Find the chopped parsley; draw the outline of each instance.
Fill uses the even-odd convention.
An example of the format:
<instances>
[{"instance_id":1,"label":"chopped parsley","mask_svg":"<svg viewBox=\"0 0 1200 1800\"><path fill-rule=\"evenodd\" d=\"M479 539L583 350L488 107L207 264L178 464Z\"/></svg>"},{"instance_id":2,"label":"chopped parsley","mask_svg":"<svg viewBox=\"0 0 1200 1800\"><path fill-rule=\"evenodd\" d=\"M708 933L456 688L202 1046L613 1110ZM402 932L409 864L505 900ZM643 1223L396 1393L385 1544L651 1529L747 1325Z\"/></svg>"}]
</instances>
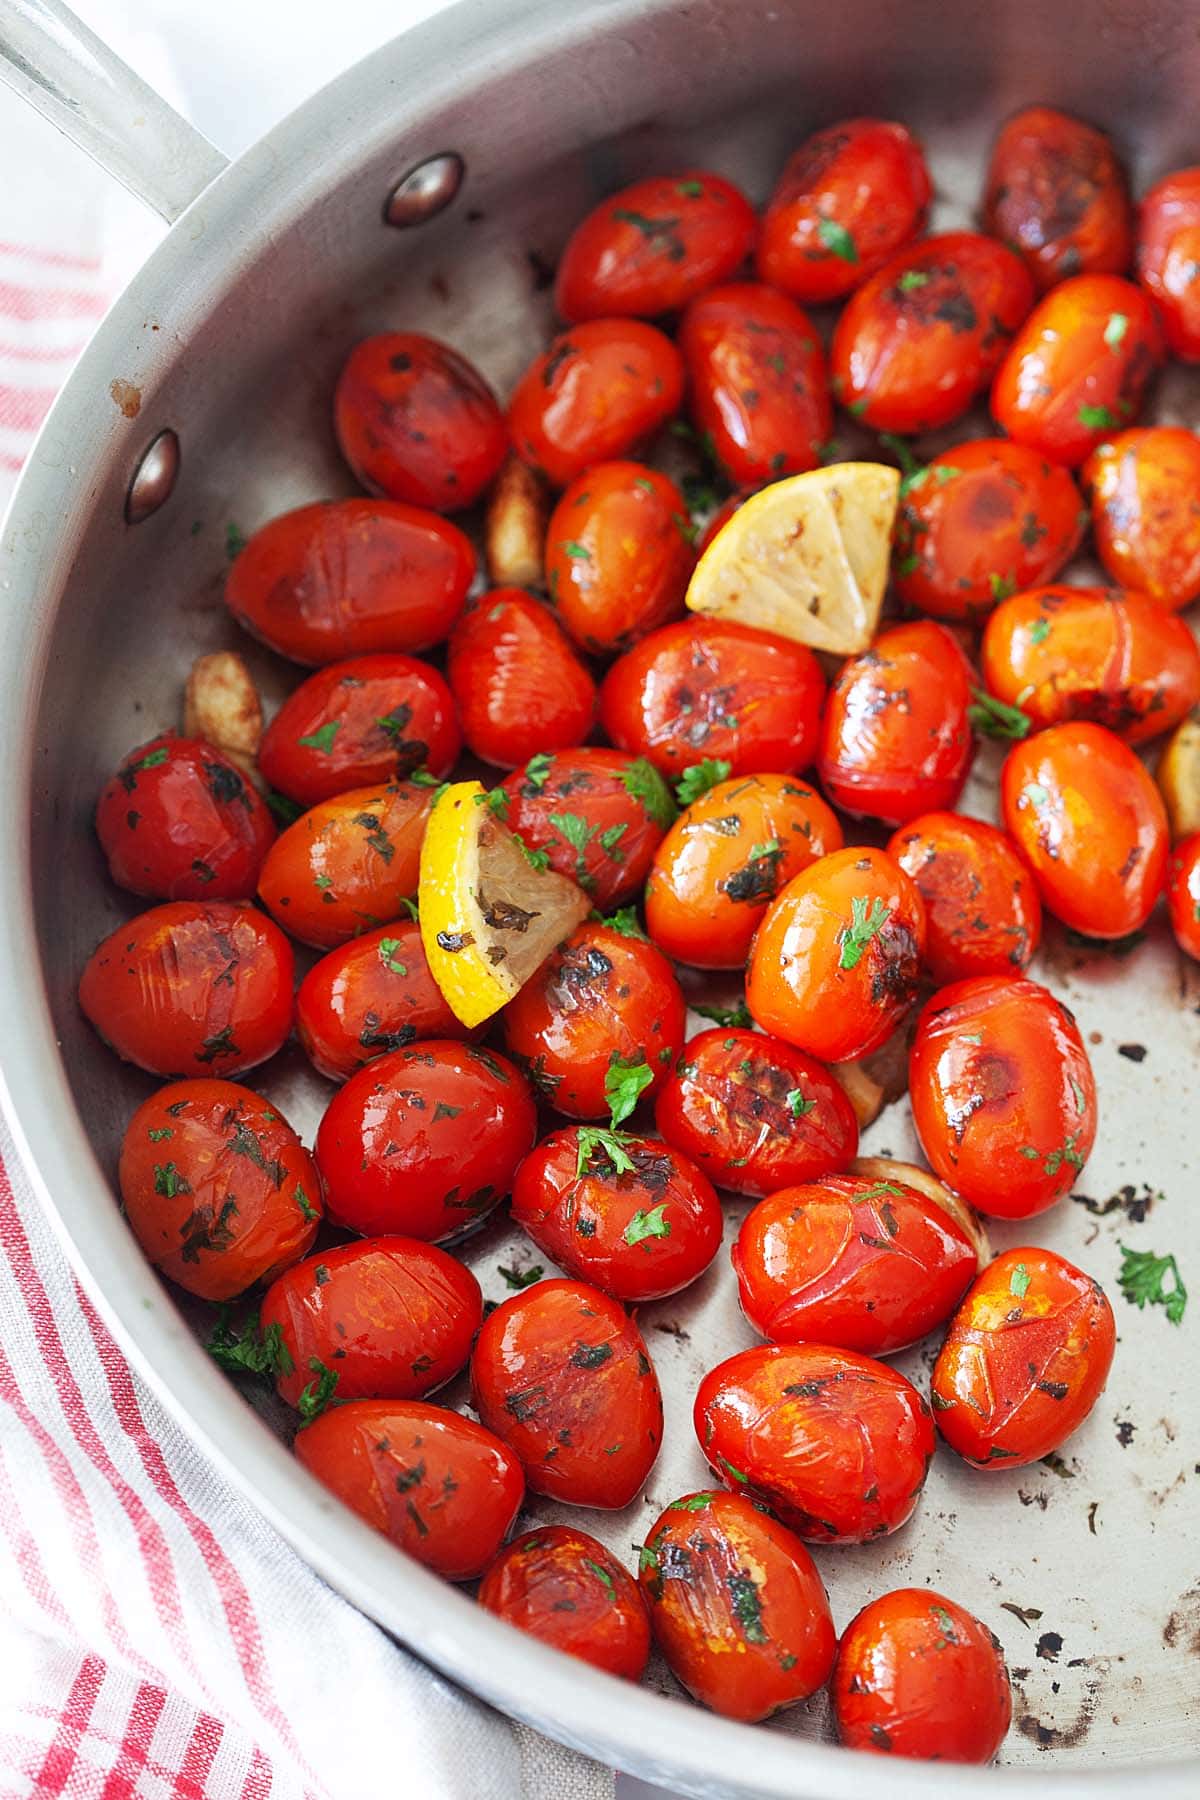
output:
<instances>
[{"instance_id":1,"label":"chopped parsley","mask_svg":"<svg viewBox=\"0 0 1200 1800\"><path fill-rule=\"evenodd\" d=\"M1118 1279L1118 1284L1126 1300L1141 1310L1147 1305L1162 1305L1171 1324L1179 1324L1183 1319L1188 1297L1174 1254L1161 1256L1149 1251L1134 1251L1119 1243L1122 1256L1122 1266Z\"/></svg>"},{"instance_id":2,"label":"chopped parsley","mask_svg":"<svg viewBox=\"0 0 1200 1800\"><path fill-rule=\"evenodd\" d=\"M543 1278L545 1272L543 1266L534 1264L529 1269L520 1270L499 1264L497 1271L511 1290L519 1291L534 1284Z\"/></svg>"},{"instance_id":3,"label":"chopped parsley","mask_svg":"<svg viewBox=\"0 0 1200 1800\"><path fill-rule=\"evenodd\" d=\"M877 896L872 902L869 909L867 899L861 895L851 899L851 922L842 935L839 967L844 970L852 970L857 967L870 941L885 927L893 911Z\"/></svg>"},{"instance_id":4,"label":"chopped parsley","mask_svg":"<svg viewBox=\"0 0 1200 1800\"><path fill-rule=\"evenodd\" d=\"M749 1029L753 1027L753 1019L743 999L730 1008L697 1005L693 1008L700 1016L712 1020L716 1025L731 1029Z\"/></svg>"},{"instance_id":5,"label":"chopped parsley","mask_svg":"<svg viewBox=\"0 0 1200 1800\"><path fill-rule=\"evenodd\" d=\"M643 1092L653 1083L654 1073L641 1055L630 1059L623 1058L617 1053L613 1053L605 1079L605 1096L610 1108L610 1122L615 1129L633 1113Z\"/></svg>"},{"instance_id":6,"label":"chopped parsley","mask_svg":"<svg viewBox=\"0 0 1200 1800\"><path fill-rule=\"evenodd\" d=\"M645 757L638 757L622 773L620 779L629 795L639 801L648 817L666 830L676 818L676 809L669 786L657 769Z\"/></svg>"},{"instance_id":7,"label":"chopped parsley","mask_svg":"<svg viewBox=\"0 0 1200 1800\"><path fill-rule=\"evenodd\" d=\"M634 1214L623 1234L624 1243L634 1246L649 1239L664 1238L671 1236L671 1226L665 1215L665 1201L647 1210L640 1210Z\"/></svg>"},{"instance_id":8,"label":"chopped parsley","mask_svg":"<svg viewBox=\"0 0 1200 1800\"><path fill-rule=\"evenodd\" d=\"M396 957L396 953L400 946L401 939L391 937L385 937L378 943L378 955L383 966L391 972L400 976L404 976L408 973L407 965Z\"/></svg>"},{"instance_id":9,"label":"chopped parsley","mask_svg":"<svg viewBox=\"0 0 1200 1800\"><path fill-rule=\"evenodd\" d=\"M313 1356L308 1365L316 1378L304 1387L297 1400L297 1407L304 1422L310 1423L321 1415L332 1401L338 1382L338 1374L327 1367L320 1358Z\"/></svg>"},{"instance_id":10,"label":"chopped parsley","mask_svg":"<svg viewBox=\"0 0 1200 1800\"><path fill-rule=\"evenodd\" d=\"M297 741L300 746L312 748L323 754L328 755L341 728L341 721L332 719L313 733L300 737Z\"/></svg>"},{"instance_id":11,"label":"chopped parsley","mask_svg":"<svg viewBox=\"0 0 1200 1800\"><path fill-rule=\"evenodd\" d=\"M974 686L972 690L973 701L968 710L968 720L973 730L980 735L996 739L1016 741L1028 736L1032 722L1028 714L1019 707L1008 704Z\"/></svg>"},{"instance_id":12,"label":"chopped parsley","mask_svg":"<svg viewBox=\"0 0 1200 1800\"><path fill-rule=\"evenodd\" d=\"M692 804L711 788L729 777L732 765L726 759L705 759L698 763L690 766L684 772L675 789L677 800L682 808Z\"/></svg>"},{"instance_id":13,"label":"chopped parsley","mask_svg":"<svg viewBox=\"0 0 1200 1800\"><path fill-rule=\"evenodd\" d=\"M817 227L817 236L821 244L837 258L851 264L857 264L859 260L853 237L846 228L831 218L819 216Z\"/></svg>"}]
</instances>

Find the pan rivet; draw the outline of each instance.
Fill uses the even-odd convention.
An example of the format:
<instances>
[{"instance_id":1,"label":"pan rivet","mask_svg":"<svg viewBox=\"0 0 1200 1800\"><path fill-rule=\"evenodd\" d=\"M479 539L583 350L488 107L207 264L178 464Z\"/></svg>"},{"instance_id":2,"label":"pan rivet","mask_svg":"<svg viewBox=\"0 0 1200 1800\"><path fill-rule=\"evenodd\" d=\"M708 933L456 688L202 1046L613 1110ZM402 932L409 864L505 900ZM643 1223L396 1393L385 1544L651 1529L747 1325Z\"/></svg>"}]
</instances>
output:
<instances>
[{"instance_id":1,"label":"pan rivet","mask_svg":"<svg viewBox=\"0 0 1200 1800\"><path fill-rule=\"evenodd\" d=\"M175 431L168 428L158 434L145 451L129 485L125 503L125 517L129 524L138 524L151 516L168 498L173 490L180 468L180 445Z\"/></svg>"},{"instance_id":2,"label":"pan rivet","mask_svg":"<svg viewBox=\"0 0 1200 1800\"><path fill-rule=\"evenodd\" d=\"M391 191L384 208L384 221L398 228L406 228L424 223L442 211L457 195L466 170L462 157L454 152L445 152L429 157L402 177Z\"/></svg>"}]
</instances>

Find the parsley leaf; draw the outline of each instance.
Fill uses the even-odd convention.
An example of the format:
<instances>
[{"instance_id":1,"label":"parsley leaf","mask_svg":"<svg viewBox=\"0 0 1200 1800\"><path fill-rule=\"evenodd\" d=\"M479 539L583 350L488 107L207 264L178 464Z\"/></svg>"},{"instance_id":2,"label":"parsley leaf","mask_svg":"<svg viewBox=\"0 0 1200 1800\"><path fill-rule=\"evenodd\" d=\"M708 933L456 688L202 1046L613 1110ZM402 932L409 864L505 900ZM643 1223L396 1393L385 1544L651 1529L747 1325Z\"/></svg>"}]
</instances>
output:
<instances>
[{"instance_id":1,"label":"parsley leaf","mask_svg":"<svg viewBox=\"0 0 1200 1800\"><path fill-rule=\"evenodd\" d=\"M217 1321L206 1345L208 1352L221 1367L232 1372L276 1377L289 1375L294 1367L293 1359L282 1337L281 1325L276 1321L263 1332L257 1310L247 1317L240 1331L235 1331L231 1325L228 1306L222 1306Z\"/></svg>"},{"instance_id":2,"label":"parsley leaf","mask_svg":"<svg viewBox=\"0 0 1200 1800\"><path fill-rule=\"evenodd\" d=\"M786 1103L793 1117L798 1119L806 1115L816 1108L816 1100L804 1096L802 1089L798 1087L788 1091L786 1098Z\"/></svg>"},{"instance_id":3,"label":"parsley leaf","mask_svg":"<svg viewBox=\"0 0 1200 1800\"><path fill-rule=\"evenodd\" d=\"M576 852L575 878L579 885L586 888L592 885L586 866L586 851L589 843L596 834L597 827L589 824L581 815L569 812L551 812L549 816L549 822Z\"/></svg>"},{"instance_id":4,"label":"parsley leaf","mask_svg":"<svg viewBox=\"0 0 1200 1800\"><path fill-rule=\"evenodd\" d=\"M968 720L973 730L981 736L1011 741L1021 740L1029 734L1032 722L1028 714L1019 707L1008 704L978 688L972 688L973 702L968 709Z\"/></svg>"},{"instance_id":5,"label":"parsley leaf","mask_svg":"<svg viewBox=\"0 0 1200 1800\"><path fill-rule=\"evenodd\" d=\"M817 236L822 245L841 261L856 265L860 259L852 236L846 228L831 218L820 215L817 226Z\"/></svg>"},{"instance_id":6,"label":"parsley leaf","mask_svg":"<svg viewBox=\"0 0 1200 1800\"><path fill-rule=\"evenodd\" d=\"M552 761L551 755L547 753L539 753L528 761L523 772L524 780L529 786L538 791L544 787L549 775Z\"/></svg>"},{"instance_id":7,"label":"parsley leaf","mask_svg":"<svg viewBox=\"0 0 1200 1800\"><path fill-rule=\"evenodd\" d=\"M623 1233L623 1241L632 1247L648 1239L665 1238L671 1236L671 1226L665 1216L665 1201L649 1209L636 1211Z\"/></svg>"},{"instance_id":8,"label":"parsley leaf","mask_svg":"<svg viewBox=\"0 0 1200 1800\"><path fill-rule=\"evenodd\" d=\"M689 766L676 786L676 796L681 807L689 806L715 785L727 779L731 772L731 765L726 759L704 759L699 763Z\"/></svg>"},{"instance_id":9,"label":"parsley leaf","mask_svg":"<svg viewBox=\"0 0 1200 1800\"><path fill-rule=\"evenodd\" d=\"M401 940L394 937L384 937L378 944L378 953L380 961L387 970L400 976L405 976L407 972L407 965L398 959L395 953L399 949Z\"/></svg>"},{"instance_id":10,"label":"parsley leaf","mask_svg":"<svg viewBox=\"0 0 1200 1800\"><path fill-rule=\"evenodd\" d=\"M583 1178L597 1153L602 1154L611 1167L612 1174L632 1173L636 1166L623 1147L634 1140L628 1135L602 1127L584 1126L578 1128L576 1178Z\"/></svg>"},{"instance_id":11,"label":"parsley leaf","mask_svg":"<svg viewBox=\"0 0 1200 1800\"><path fill-rule=\"evenodd\" d=\"M653 1083L654 1073L640 1054L636 1058L626 1059L614 1052L605 1077L605 1096L610 1108L611 1125L615 1128L633 1113L643 1092Z\"/></svg>"},{"instance_id":12,"label":"parsley leaf","mask_svg":"<svg viewBox=\"0 0 1200 1800\"><path fill-rule=\"evenodd\" d=\"M1103 405L1081 405L1077 411L1078 420L1087 430L1110 430L1119 428L1119 420L1109 408Z\"/></svg>"},{"instance_id":13,"label":"parsley leaf","mask_svg":"<svg viewBox=\"0 0 1200 1800\"><path fill-rule=\"evenodd\" d=\"M309 1360L309 1367L317 1379L306 1384L298 1397L297 1406L304 1423L311 1423L323 1413L332 1401L338 1382L338 1373L329 1369L318 1357L314 1356Z\"/></svg>"},{"instance_id":14,"label":"parsley leaf","mask_svg":"<svg viewBox=\"0 0 1200 1800\"><path fill-rule=\"evenodd\" d=\"M1031 1279L1027 1266L1022 1262L1015 1266L1010 1277L1009 1286L1009 1293L1019 1299L1024 1297L1031 1283Z\"/></svg>"},{"instance_id":15,"label":"parsley leaf","mask_svg":"<svg viewBox=\"0 0 1200 1800\"><path fill-rule=\"evenodd\" d=\"M676 809L669 786L656 768L645 757L638 757L621 773L621 781L629 795L640 802L648 817L655 823L666 829L675 821Z\"/></svg>"},{"instance_id":16,"label":"parsley leaf","mask_svg":"<svg viewBox=\"0 0 1200 1800\"><path fill-rule=\"evenodd\" d=\"M1118 312L1114 312L1109 315L1103 334L1103 342L1110 348L1115 350L1119 347L1125 336L1129 325L1128 315Z\"/></svg>"},{"instance_id":17,"label":"parsley leaf","mask_svg":"<svg viewBox=\"0 0 1200 1800\"><path fill-rule=\"evenodd\" d=\"M883 928L891 917L892 909L877 897L873 900L869 912L867 900L864 896L854 896L851 901L851 924L844 930L838 967L849 971L857 967L869 943Z\"/></svg>"},{"instance_id":18,"label":"parsley leaf","mask_svg":"<svg viewBox=\"0 0 1200 1800\"><path fill-rule=\"evenodd\" d=\"M521 1270L503 1265L498 1265L497 1271L510 1289L519 1291L534 1284L542 1279L545 1273L543 1265L535 1265L527 1269Z\"/></svg>"},{"instance_id":19,"label":"parsley leaf","mask_svg":"<svg viewBox=\"0 0 1200 1800\"><path fill-rule=\"evenodd\" d=\"M1152 1252L1131 1250L1119 1243L1123 1261L1118 1282L1125 1299L1142 1310L1147 1304L1163 1306L1171 1323L1179 1325L1184 1315L1188 1295L1174 1255L1159 1256ZM1171 1285L1166 1285L1169 1276Z\"/></svg>"},{"instance_id":20,"label":"parsley leaf","mask_svg":"<svg viewBox=\"0 0 1200 1800\"><path fill-rule=\"evenodd\" d=\"M512 798L504 787L498 787L488 792L485 802L490 813L503 822L507 820Z\"/></svg>"},{"instance_id":21,"label":"parsley leaf","mask_svg":"<svg viewBox=\"0 0 1200 1800\"><path fill-rule=\"evenodd\" d=\"M623 936L647 941L636 908L631 905L619 909L613 914L606 916L595 910L589 915L591 920L602 924Z\"/></svg>"},{"instance_id":22,"label":"parsley leaf","mask_svg":"<svg viewBox=\"0 0 1200 1800\"><path fill-rule=\"evenodd\" d=\"M331 720L311 734L300 737L297 741L300 746L313 748L322 754L329 754L341 727L341 720Z\"/></svg>"},{"instance_id":23,"label":"parsley leaf","mask_svg":"<svg viewBox=\"0 0 1200 1800\"><path fill-rule=\"evenodd\" d=\"M749 1029L753 1027L753 1019L743 999L730 1008L713 1007L696 1005L693 1009L701 1016L711 1020L719 1026L734 1029Z\"/></svg>"}]
</instances>

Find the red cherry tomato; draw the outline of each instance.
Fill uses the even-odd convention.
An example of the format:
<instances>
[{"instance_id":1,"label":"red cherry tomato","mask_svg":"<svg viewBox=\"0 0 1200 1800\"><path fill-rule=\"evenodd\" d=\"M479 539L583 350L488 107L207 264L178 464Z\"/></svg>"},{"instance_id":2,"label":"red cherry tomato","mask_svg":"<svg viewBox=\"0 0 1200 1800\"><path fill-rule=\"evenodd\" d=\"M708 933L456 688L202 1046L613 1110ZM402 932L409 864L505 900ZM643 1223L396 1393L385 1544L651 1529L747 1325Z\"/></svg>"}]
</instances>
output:
<instances>
[{"instance_id":1,"label":"red cherry tomato","mask_svg":"<svg viewBox=\"0 0 1200 1800\"><path fill-rule=\"evenodd\" d=\"M300 1463L362 1519L419 1562L450 1581L470 1581L480 1576L496 1555L516 1519L525 1491L519 1461L490 1431L449 1410L425 1402L363 1399L329 1409L297 1435L293 1448Z\"/></svg>"},{"instance_id":2,"label":"red cherry tomato","mask_svg":"<svg viewBox=\"0 0 1200 1800\"><path fill-rule=\"evenodd\" d=\"M987 976L957 982L934 995L921 1014L910 1053L909 1086L914 1122L926 1157L939 1177L981 1211L1003 1218L1025 1218L1045 1210L1068 1193L1091 1153L1097 1125L1096 1089L1089 1059L1073 1015L1046 989L1029 979Z\"/></svg>"},{"instance_id":3,"label":"red cherry tomato","mask_svg":"<svg viewBox=\"0 0 1200 1800\"><path fill-rule=\"evenodd\" d=\"M684 496L668 476L635 462L608 462L589 468L566 488L550 520L545 545L545 573L551 600L565 629L582 649L601 656L622 652L655 628L680 615L695 556L692 546L693 529Z\"/></svg>"},{"instance_id":4,"label":"red cherry tomato","mask_svg":"<svg viewBox=\"0 0 1200 1800\"><path fill-rule=\"evenodd\" d=\"M641 1490L657 1455L662 1433L662 1403L656 1374L637 1326L618 1303L583 1282L550 1279L507 1299L483 1323L471 1362L471 1401L480 1418L521 1458L530 1490L569 1503L616 1510L629 1504Z\"/></svg>"},{"instance_id":5,"label":"red cherry tomato","mask_svg":"<svg viewBox=\"0 0 1200 1800\"><path fill-rule=\"evenodd\" d=\"M649 1620L639 1589L630 1574L596 1538L570 1527L546 1525L524 1534L503 1549L485 1575L477 1596L480 1605L526 1633L611 1674L636 1682L644 1671L651 1645Z\"/></svg>"},{"instance_id":6,"label":"red cherry tomato","mask_svg":"<svg viewBox=\"0 0 1200 1800\"><path fill-rule=\"evenodd\" d=\"M372 652L409 652L426 649L444 640L460 611L476 569L475 553L464 533L432 512L389 501L356 498L306 505L271 521L253 534L230 568L225 587L225 603L239 623L274 650L302 664L317 665Z\"/></svg>"},{"instance_id":7,"label":"red cherry tomato","mask_svg":"<svg viewBox=\"0 0 1200 1800\"><path fill-rule=\"evenodd\" d=\"M987 384L1033 301L1033 286L1027 270L1013 251L992 239L961 230L932 237L899 252L852 295L835 328L830 357L834 394L849 412L877 430L910 433L933 429L958 417Z\"/></svg>"},{"instance_id":8,"label":"red cherry tomato","mask_svg":"<svg viewBox=\"0 0 1200 1800\"><path fill-rule=\"evenodd\" d=\"M921 230L931 196L931 184L920 145L901 124L867 117L846 120L811 135L789 158L775 186L762 220L757 262L760 278L805 304L837 300L848 294Z\"/></svg>"},{"instance_id":9,"label":"red cherry tomato","mask_svg":"<svg viewBox=\"0 0 1200 1800\"><path fill-rule=\"evenodd\" d=\"M307 973L296 995L296 1031L310 1060L322 1075L340 1083L381 1055L426 1038L467 1038L471 1035L450 1009L430 974L417 921L403 919L353 939L323 956Z\"/></svg>"},{"instance_id":10,"label":"red cherry tomato","mask_svg":"<svg viewBox=\"0 0 1200 1800\"><path fill-rule=\"evenodd\" d=\"M647 759L602 748L586 747L550 755L539 754L508 776L489 801L495 811L528 848L547 853L550 868L576 881L603 912L639 894L662 836L675 817L675 805L665 780Z\"/></svg>"},{"instance_id":11,"label":"red cherry tomato","mask_svg":"<svg viewBox=\"0 0 1200 1800\"><path fill-rule=\"evenodd\" d=\"M1104 1387L1115 1348L1115 1325L1111 1307L1101 1287L1091 1277L1049 1249L1024 1247L1002 1253L979 1275L956 1314L933 1371L931 1389L940 1432L952 1449L977 1468L1025 1466L1055 1451L1085 1421Z\"/></svg>"},{"instance_id":12,"label":"red cherry tomato","mask_svg":"<svg viewBox=\"0 0 1200 1800\"><path fill-rule=\"evenodd\" d=\"M674 778L706 758L727 761L730 775L799 771L809 766L815 753L825 685L818 662L808 647L772 634L730 623L698 617L660 628L612 664L600 691L600 721L607 736L621 749L645 755L665 774Z\"/></svg>"},{"instance_id":13,"label":"red cherry tomato","mask_svg":"<svg viewBox=\"0 0 1200 1800\"><path fill-rule=\"evenodd\" d=\"M987 230L1019 251L1040 293L1066 278L1086 273L1123 274L1130 264L1133 241L1133 215L1124 171L1107 136L1072 116L1049 107L1034 106L1011 117L996 137L988 170L984 217Z\"/></svg>"},{"instance_id":14,"label":"red cherry tomato","mask_svg":"<svg viewBox=\"0 0 1200 1800\"><path fill-rule=\"evenodd\" d=\"M236 1083L198 1078L162 1087L135 1111L125 1132L120 1153L119 1181L125 1213L143 1251L152 1264L189 1292L215 1302L232 1299L260 1281L269 1281L310 1249L321 1215L321 1186L313 1161L294 1131L268 1101Z\"/></svg>"},{"instance_id":15,"label":"red cherry tomato","mask_svg":"<svg viewBox=\"0 0 1200 1800\"><path fill-rule=\"evenodd\" d=\"M886 1365L848 1350L809 1343L783 1346L760 1346L737 1353L704 1376L693 1409L696 1433L712 1470L727 1487L767 1506L801 1538L824 1543L860 1543L898 1529L911 1515L925 1479L936 1441L930 1410L910 1381Z\"/></svg>"},{"instance_id":16,"label":"red cherry tomato","mask_svg":"<svg viewBox=\"0 0 1200 1800\"><path fill-rule=\"evenodd\" d=\"M932 977L940 986L971 976L1020 974L1035 954L1041 939L1042 909L1033 875L1004 834L989 824L948 812L932 812L916 818L893 834L886 851L915 882L926 907L927 933L924 957Z\"/></svg>"},{"instance_id":17,"label":"red cherry tomato","mask_svg":"<svg viewBox=\"0 0 1200 1800\"><path fill-rule=\"evenodd\" d=\"M469 607L450 639L447 670L468 748L481 759L506 769L515 767L534 756L576 746L589 736L597 703L595 683L549 610L518 588L500 588L483 595Z\"/></svg>"},{"instance_id":18,"label":"red cherry tomato","mask_svg":"<svg viewBox=\"0 0 1200 1800\"><path fill-rule=\"evenodd\" d=\"M562 253L555 284L555 303L560 316L569 323L628 315L650 317L680 309L696 294L734 274L752 250L756 233L755 213L741 192L725 179L709 172L689 171L683 176L651 176L618 191L600 204L575 228Z\"/></svg>"},{"instance_id":19,"label":"red cherry tomato","mask_svg":"<svg viewBox=\"0 0 1200 1800\"><path fill-rule=\"evenodd\" d=\"M96 829L114 882L131 892L157 899L248 899L254 894L262 861L276 834L270 813L255 789L232 762L206 741L163 734L128 754L102 792L96 811Z\"/></svg>"},{"instance_id":20,"label":"red cherry tomato","mask_svg":"<svg viewBox=\"0 0 1200 1800\"><path fill-rule=\"evenodd\" d=\"M1200 508L1195 507L1195 495L1200 489L1200 437L1180 427L1158 426L1121 432L1098 446L1082 469L1083 484L1090 493L1093 533L1099 558L1114 581L1144 593L1174 612L1200 597Z\"/></svg>"},{"instance_id":21,"label":"red cherry tomato","mask_svg":"<svg viewBox=\"0 0 1200 1800\"><path fill-rule=\"evenodd\" d=\"M294 962L291 946L276 925L244 903L179 901L152 908L118 928L96 947L79 982L79 1006L99 1034L123 1059L164 1078L192 1072L231 1074L250 1069L276 1053L285 1041L292 1023Z\"/></svg>"},{"instance_id":22,"label":"red cherry tomato","mask_svg":"<svg viewBox=\"0 0 1200 1800\"><path fill-rule=\"evenodd\" d=\"M1157 303L1169 350L1183 361L1200 360L1200 296L1194 291L1195 269L1200 257L1200 168L1188 168L1167 175L1144 195L1138 210L1136 264L1138 281Z\"/></svg>"},{"instance_id":23,"label":"red cherry tomato","mask_svg":"<svg viewBox=\"0 0 1200 1800\"><path fill-rule=\"evenodd\" d=\"M366 1236L394 1232L432 1242L454 1236L489 1212L509 1190L518 1162L532 1148L536 1130L535 1107L525 1078L507 1060L479 1047L437 1039L389 1053L358 1072L334 1095L321 1121L315 1149L332 1220Z\"/></svg>"},{"instance_id":24,"label":"red cherry tomato","mask_svg":"<svg viewBox=\"0 0 1200 1800\"><path fill-rule=\"evenodd\" d=\"M1200 831L1186 837L1177 844L1171 856L1167 878L1167 903L1171 926L1180 949L1190 956L1200 960Z\"/></svg>"},{"instance_id":25,"label":"red cherry tomato","mask_svg":"<svg viewBox=\"0 0 1200 1800\"><path fill-rule=\"evenodd\" d=\"M639 1582L651 1615L655 1638L673 1674L694 1698L721 1715L753 1724L811 1695L828 1679L836 1648L836 1637L821 1577L803 1543L760 1508L738 1494L699 1492L674 1500L653 1526L640 1553Z\"/></svg>"},{"instance_id":26,"label":"red cherry tomato","mask_svg":"<svg viewBox=\"0 0 1200 1800\"><path fill-rule=\"evenodd\" d=\"M714 512L703 529L697 543L697 554L702 554L708 547L723 527L746 500L751 497L751 489L737 489Z\"/></svg>"},{"instance_id":27,"label":"red cherry tomato","mask_svg":"<svg viewBox=\"0 0 1200 1800\"><path fill-rule=\"evenodd\" d=\"M616 318L585 321L557 337L521 378L509 403L508 424L514 450L554 485L563 488L592 465L626 455L655 434L678 409L683 396L684 372L680 352L662 332L637 320Z\"/></svg>"},{"instance_id":28,"label":"red cherry tomato","mask_svg":"<svg viewBox=\"0 0 1200 1800\"><path fill-rule=\"evenodd\" d=\"M340 448L354 475L366 489L394 499L446 513L472 505L497 474L508 448L503 418L494 395L478 371L460 354L443 343L421 334L394 332L367 338L353 348L339 376L334 399L334 424Z\"/></svg>"},{"instance_id":29,"label":"red cherry tomato","mask_svg":"<svg viewBox=\"0 0 1200 1800\"><path fill-rule=\"evenodd\" d=\"M843 1633L831 1686L835 1719L840 1742L856 1750L930 1760L985 1764L992 1760L1011 1724L1011 1690L1001 1645L982 1622L954 1602L929 1589L905 1588L888 1593L862 1609Z\"/></svg>"}]
</instances>

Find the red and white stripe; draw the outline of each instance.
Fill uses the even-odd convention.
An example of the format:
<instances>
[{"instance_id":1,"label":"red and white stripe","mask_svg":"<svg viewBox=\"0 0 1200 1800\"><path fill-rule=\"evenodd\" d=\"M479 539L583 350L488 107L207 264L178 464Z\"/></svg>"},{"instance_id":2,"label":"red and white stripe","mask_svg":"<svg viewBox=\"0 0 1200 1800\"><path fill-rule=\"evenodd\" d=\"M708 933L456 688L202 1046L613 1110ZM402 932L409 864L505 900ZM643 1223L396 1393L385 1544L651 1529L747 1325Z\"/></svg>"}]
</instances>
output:
<instances>
[{"instance_id":1,"label":"red and white stripe","mask_svg":"<svg viewBox=\"0 0 1200 1800\"><path fill-rule=\"evenodd\" d=\"M109 298L100 256L63 252L30 243L0 241L0 472L7 492L57 391L107 307Z\"/></svg>"}]
</instances>

